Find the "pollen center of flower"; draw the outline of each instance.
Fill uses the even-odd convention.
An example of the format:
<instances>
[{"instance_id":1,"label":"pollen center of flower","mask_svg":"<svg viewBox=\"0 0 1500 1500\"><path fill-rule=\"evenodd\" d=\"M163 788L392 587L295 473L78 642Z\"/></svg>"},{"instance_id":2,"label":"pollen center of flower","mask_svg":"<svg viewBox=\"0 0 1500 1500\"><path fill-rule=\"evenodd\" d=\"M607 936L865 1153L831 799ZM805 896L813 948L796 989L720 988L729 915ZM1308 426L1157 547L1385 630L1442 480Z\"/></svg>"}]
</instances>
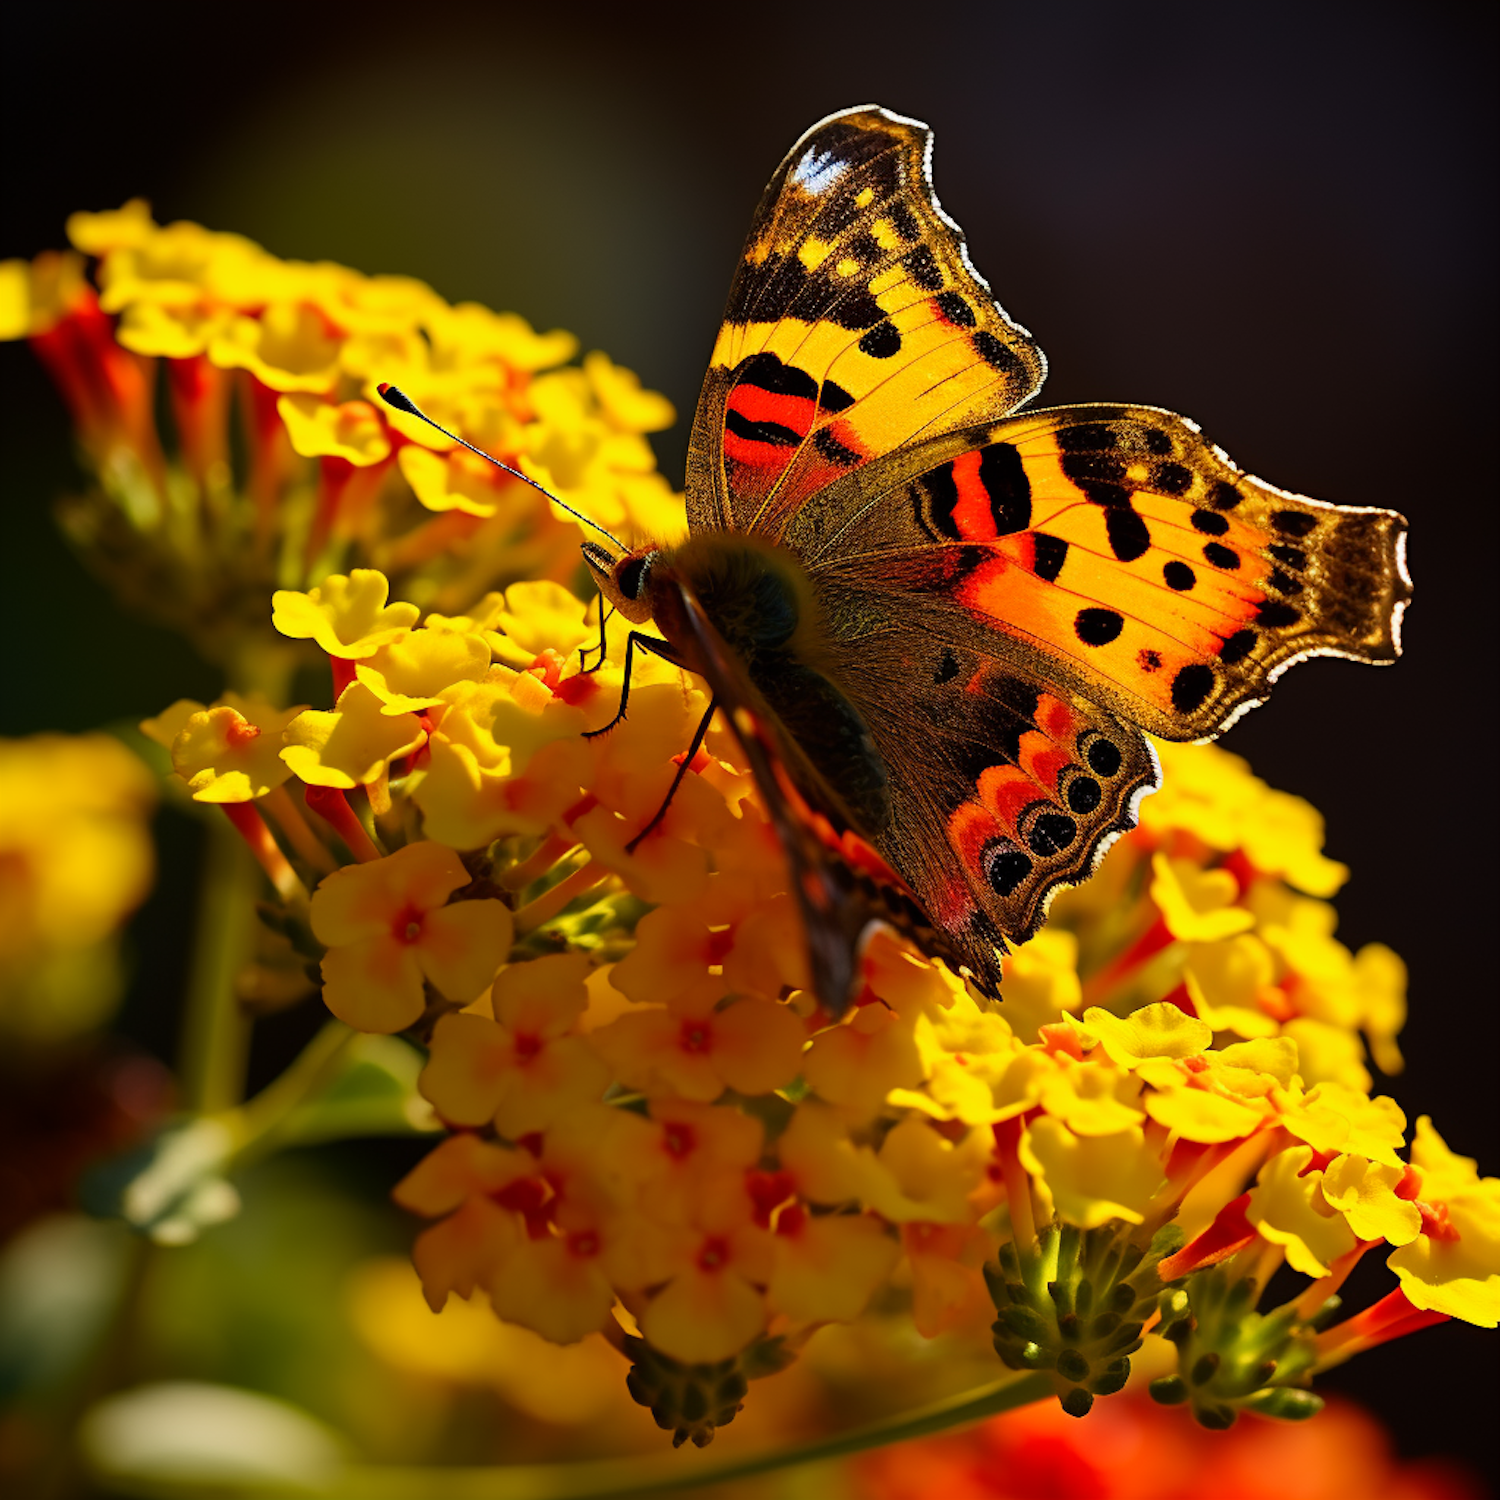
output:
<instances>
[{"instance_id":1,"label":"pollen center of flower","mask_svg":"<svg viewBox=\"0 0 1500 1500\"><path fill-rule=\"evenodd\" d=\"M257 739L262 732L259 726L243 719L239 719L229 725L226 731L226 741L232 748L241 748Z\"/></svg>"},{"instance_id":2,"label":"pollen center of flower","mask_svg":"<svg viewBox=\"0 0 1500 1500\"><path fill-rule=\"evenodd\" d=\"M706 1239L700 1249L697 1259L698 1268L707 1272L714 1272L723 1268L730 1258L730 1247L724 1238L715 1236Z\"/></svg>"},{"instance_id":3,"label":"pollen center of flower","mask_svg":"<svg viewBox=\"0 0 1500 1500\"><path fill-rule=\"evenodd\" d=\"M682 1122L674 1122L666 1127L663 1137L663 1147L670 1156L680 1160L684 1158L694 1150L696 1145L696 1132L690 1125Z\"/></svg>"},{"instance_id":4,"label":"pollen center of flower","mask_svg":"<svg viewBox=\"0 0 1500 1500\"><path fill-rule=\"evenodd\" d=\"M567 1238L567 1247L573 1255L583 1258L590 1258L598 1254L601 1247L597 1233L592 1230L576 1231Z\"/></svg>"},{"instance_id":5,"label":"pollen center of flower","mask_svg":"<svg viewBox=\"0 0 1500 1500\"><path fill-rule=\"evenodd\" d=\"M420 940L423 932L423 913L413 907L409 906L397 913L391 924L392 936L399 942L405 944L413 944Z\"/></svg>"},{"instance_id":6,"label":"pollen center of flower","mask_svg":"<svg viewBox=\"0 0 1500 1500\"><path fill-rule=\"evenodd\" d=\"M684 1051L697 1054L707 1054L712 1048L712 1028L704 1021L688 1020L683 1023L680 1038L680 1044Z\"/></svg>"}]
</instances>

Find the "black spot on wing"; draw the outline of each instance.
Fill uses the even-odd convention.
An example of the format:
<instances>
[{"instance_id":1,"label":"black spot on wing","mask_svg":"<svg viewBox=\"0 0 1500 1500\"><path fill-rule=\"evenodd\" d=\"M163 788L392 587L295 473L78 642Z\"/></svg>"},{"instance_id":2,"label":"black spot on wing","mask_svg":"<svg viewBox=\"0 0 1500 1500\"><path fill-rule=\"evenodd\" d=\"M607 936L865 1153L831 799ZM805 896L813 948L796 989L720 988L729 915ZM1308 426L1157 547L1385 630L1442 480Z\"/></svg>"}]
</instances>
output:
<instances>
[{"instance_id":1,"label":"black spot on wing","mask_svg":"<svg viewBox=\"0 0 1500 1500\"><path fill-rule=\"evenodd\" d=\"M1111 507L1106 514L1106 532L1111 549L1118 560L1128 562L1141 557L1151 546L1150 533L1143 519L1128 507Z\"/></svg>"},{"instance_id":2,"label":"black spot on wing","mask_svg":"<svg viewBox=\"0 0 1500 1500\"><path fill-rule=\"evenodd\" d=\"M1118 439L1114 429L1105 423L1084 423L1059 429L1056 435L1058 446L1065 453L1093 452L1106 451L1117 447ZM1063 468L1067 473L1067 464Z\"/></svg>"},{"instance_id":3,"label":"black spot on wing","mask_svg":"<svg viewBox=\"0 0 1500 1500\"><path fill-rule=\"evenodd\" d=\"M1076 775L1067 783L1066 800L1070 809L1074 812L1084 816L1090 813L1098 806L1102 798L1102 792L1098 782L1092 778L1084 775Z\"/></svg>"},{"instance_id":4,"label":"black spot on wing","mask_svg":"<svg viewBox=\"0 0 1500 1500\"><path fill-rule=\"evenodd\" d=\"M1097 774L1108 779L1118 774L1123 763L1121 752L1115 744L1102 736L1092 740L1085 755L1091 769Z\"/></svg>"},{"instance_id":5,"label":"black spot on wing","mask_svg":"<svg viewBox=\"0 0 1500 1500\"><path fill-rule=\"evenodd\" d=\"M725 426L726 430L745 440L765 443L777 446L796 447L802 440L802 435L784 425L769 421L753 421L732 408L725 413Z\"/></svg>"},{"instance_id":6,"label":"black spot on wing","mask_svg":"<svg viewBox=\"0 0 1500 1500\"><path fill-rule=\"evenodd\" d=\"M1293 606L1282 601L1268 599L1258 606L1256 619L1261 625L1271 628L1283 628L1296 624L1301 618L1301 612Z\"/></svg>"},{"instance_id":7,"label":"black spot on wing","mask_svg":"<svg viewBox=\"0 0 1500 1500\"><path fill-rule=\"evenodd\" d=\"M975 327L977 321L973 308L965 297L959 292L950 290L940 293L934 300L940 314L948 324L958 327Z\"/></svg>"},{"instance_id":8,"label":"black spot on wing","mask_svg":"<svg viewBox=\"0 0 1500 1500\"><path fill-rule=\"evenodd\" d=\"M1244 659L1254 648L1258 640L1257 632L1247 629L1241 629L1225 639L1219 653L1220 660L1226 664L1233 665Z\"/></svg>"},{"instance_id":9,"label":"black spot on wing","mask_svg":"<svg viewBox=\"0 0 1500 1500\"><path fill-rule=\"evenodd\" d=\"M1090 502L1105 507L1128 506L1131 492L1124 483L1127 466L1124 461L1100 451L1085 449L1064 454L1061 464L1064 475L1082 491Z\"/></svg>"},{"instance_id":10,"label":"black spot on wing","mask_svg":"<svg viewBox=\"0 0 1500 1500\"><path fill-rule=\"evenodd\" d=\"M1021 361L1011 349L988 330L981 329L972 336L974 349L985 362L998 372L1008 377L1023 381L1027 378L1025 368Z\"/></svg>"},{"instance_id":11,"label":"black spot on wing","mask_svg":"<svg viewBox=\"0 0 1500 1500\"><path fill-rule=\"evenodd\" d=\"M1118 638L1123 628L1123 618L1118 612L1100 607L1088 607L1079 611L1074 622L1075 634L1084 644L1095 647L1107 644Z\"/></svg>"},{"instance_id":12,"label":"black spot on wing","mask_svg":"<svg viewBox=\"0 0 1500 1500\"><path fill-rule=\"evenodd\" d=\"M1192 471L1178 462L1167 462L1156 465L1152 471L1150 483L1157 491L1170 495L1177 496L1184 495L1193 483Z\"/></svg>"},{"instance_id":13,"label":"black spot on wing","mask_svg":"<svg viewBox=\"0 0 1500 1500\"><path fill-rule=\"evenodd\" d=\"M773 394L816 400L819 393L818 383L802 369L784 362L775 354L763 351L747 359L736 372L735 386L750 385Z\"/></svg>"},{"instance_id":14,"label":"black spot on wing","mask_svg":"<svg viewBox=\"0 0 1500 1500\"><path fill-rule=\"evenodd\" d=\"M1236 570L1240 565L1240 556L1234 550L1216 542L1209 542L1203 546L1203 556L1212 566L1224 570Z\"/></svg>"},{"instance_id":15,"label":"black spot on wing","mask_svg":"<svg viewBox=\"0 0 1500 1500\"><path fill-rule=\"evenodd\" d=\"M1172 560L1165 564L1163 570L1164 580L1171 589L1181 592L1190 590L1196 585L1196 576L1189 565L1179 560Z\"/></svg>"},{"instance_id":16,"label":"black spot on wing","mask_svg":"<svg viewBox=\"0 0 1500 1500\"><path fill-rule=\"evenodd\" d=\"M1047 582L1054 582L1059 575L1066 560L1069 546L1068 541L1050 534L1038 532L1033 536L1033 573Z\"/></svg>"},{"instance_id":17,"label":"black spot on wing","mask_svg":"<svg viewBox=\"0 0 1500 1500\"><path fill-rule=\"evenodd\" d=\"M1034 867L1033 859L1008 839L996 839L986 844L981 852L981 867L990 886L1000 897L1008 897L1028 878Z\"/></svg>"},{"instance_id":18,"label":"black spot on wing","mask_svg":"<svg viewBox=\"0 0 1500 1500\"><path fill-rule=\"evenodd\" d=\"M924 244L908 252L902 259L902 265L912 283L923 291L939 291L944 284L943 274L930 247Z\"/></svg>"},{"instance_id":19,"label":"black spot on wing","mask_svg":"<svg viewBox=\"0 0 1500 1500\"><path fill-rule=\"evenodd\" d=\"M1046 811L1037 817L1027 832L1027 842L1032 851L1043 858L1061 853L1073 843L1077 836L1077 826L1074 820L1065 814L1055 811Z\"/></svg>"},{"instance_id":20,"label":"black spot on wing","mask_svg":"<svg viewBox=\"0 0 1500 1500\"><path fill-rule=\"evenodd\" d=\"M824 412L835 413L845 410L854 404L855 399L851 393L830 379L824 379L818 394L818 405Z\"/></svg>"},{"instance_id":21,"label":"black spot on wing","mask_svg":"<svg viewBox=\"0 0 1500 1500\"><path fill-rule=\"evenodd\" d=\"M858 342L858 349L868 356L878 359L888 359L899 353L902 346L901 336L895 326L888 318L868 330Z\"/></svg>"},{"instance_id":22,"label":"black spot on wing","mask_svg":"<svg viewBox=\"0 0 1500 1500\"><path fill-rule=\"evenodd\" d=\"M1229 523L1222 514L1201 508L1194 511L1191 518L1192 524L1200 533L1212 536L1222 536L1228 531Z\"/></svg>"},{"instance_id":23,"label":"black spot on wing","mask_svg":"<svg viewBox=\"0 0 1500 1500\"><path fill-rule=\"evenodd\" d=\"M905 202L898 199L885 207L886 215L899 237L906 241L918 239L921 234L921 227L916 216Z\"/></svg>"},{"instance_id":24,"label":"black spot on wing","mask_svg":"<svg viewBox=\"0 0 1500 1500\"><path fill-rule=\"evenodd\" d=\"M1318 518L1310 513L1291 510L1282 510L1271 515L1271 523L1276 530L1285 535L1297 538L1304 537L1316 527Z\"/></svg>"},{"instance_id":25,"label":"black spot on wing","mask_svg":"<svg viewBox=\"0 0 1500 1500\"><path fill-rule=\"evenodd\" d=\"M1031 487L1018 450L1009 443L995 443L981 449L979 479L989 497L991 514L995 525L996 535L1005 535L1026 529L1031 519Z\"/></svg>"},{"instance_id":26,"label":"black spot on wing","mask_svg":"<svg viewBox=\"0 0 1500 1500\"><path fill-rule=\"evenodd\" d=\"M1171 697L1174 708L1183 713L1190 713L1199 708L1212 692L1215 684L1215 678L1212 668L1202 663L1192 663L1179 669L1172 682Z\"/></svg>"}]
</instances>

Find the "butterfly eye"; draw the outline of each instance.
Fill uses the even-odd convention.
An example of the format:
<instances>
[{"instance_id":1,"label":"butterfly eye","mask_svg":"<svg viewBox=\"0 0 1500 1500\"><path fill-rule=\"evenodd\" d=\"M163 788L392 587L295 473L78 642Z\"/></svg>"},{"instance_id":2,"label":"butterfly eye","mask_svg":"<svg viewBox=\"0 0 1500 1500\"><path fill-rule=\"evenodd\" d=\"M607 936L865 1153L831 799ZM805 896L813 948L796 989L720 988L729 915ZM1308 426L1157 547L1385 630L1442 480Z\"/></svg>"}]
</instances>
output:
<instances>
[{"instance_id":1,"label":"butterfly eye","mask_svg":"<svg viewBox=\"0 0 1500 1500\"><path fill-rule=\"evenodd\" d=\"M643 598L647 586L650 570L656 558L655 552L627 558L620 567L615 581L624 597L633 601Z\"/></svg>"}]
</instances>

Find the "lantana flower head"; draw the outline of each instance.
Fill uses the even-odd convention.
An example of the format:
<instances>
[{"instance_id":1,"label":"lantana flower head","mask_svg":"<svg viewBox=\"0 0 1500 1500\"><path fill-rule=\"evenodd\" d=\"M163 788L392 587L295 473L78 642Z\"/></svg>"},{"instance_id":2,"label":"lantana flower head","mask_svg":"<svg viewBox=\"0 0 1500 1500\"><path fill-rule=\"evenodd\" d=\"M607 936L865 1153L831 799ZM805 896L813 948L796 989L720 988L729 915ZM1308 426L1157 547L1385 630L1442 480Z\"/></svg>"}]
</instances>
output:
<instances>
[{"instance_id":1,"label":"lantana flower head","mask_svg":"<svg viewBox=\"0 0 1500 1500\"><path fill-rule=\"evenodd\" d=\"M183 631L206 656L231 667L278 644L264 624L263 598L273 588L316 598L330 574L345 577L356 594L370 566L400 581L402 596L459 616L495 587L523 578L567 578L576 566L577 523L537 493L378 399L378 383L399 381L446 426L529 474L619 534L668 535L683 529L681 502L661 477L645 435L673 422L671 405L597 351L576 367L577 340L561 330L538 334L518 315L447 303L419 280L279 259L247 239L185 222L158 226L142 200L115 211L74 215L66 225L74 250L0 263L0 338L28 340L61 390L94 473L95 488L63 507L63 525L88 560L130 605ZM376 647L324 600L322 624L288 632L360 661ZM237 423L249 439L243 465L234 456L229 433ZM157 427L158 391L171 414L171 440Z\"/></svg>"},{"instance_id":2,"label":"lantana flower head","mask_svg":"<svg viewBox=\"0 0 1500 1500\"><path fill-rule=\"evenodd\" d=\"M313 595L278 595L277 621L326 650L332 708L180 704L149 726L191 783L200 761L241 799L222 803L276 882L294 947L318 957L326 1005L360 1030L408 1032L428 1049L420 1090L454 1134L401 1185L398 1201L431 1220L414 1253L431 1305L483 1289L498 1316L561 1343L603 1333L633 1360L632 1390L679 1439L706 1441L737 1404L712 1395L782 1365L826 1323L902 1317L921 1339L991 1327L1001 1364L1042 1375L1072 1414L1123 1388L1146 1339L1165 1339L1179 1362L1152 1390L1220 1427L1244 1410L1298 1417L1316 1409L1310 1378L1354 1352L1446 1317L1493 1325L1500 1268L1492 1186L1424 1124L1410 1160L1404 1112L1370 1088L1365 1039L1389 1056L1399 1018L1400 960L1379 947L1353 956L1332 937L1332 907L1289 882L1331 880L1317 821L1278 801L1274 840L1259 823L1254 859L1242 834L1269 793L1236 759L1208 747L1166 753L1195 791L1111 850L1095 882L1059 899L1051 926L1007 958L1006 1003L987 1009L956 976L887 932L864 947L858 1004L832 1022L809 993L804 939L775 837L732 740L717 730L684 769L684 746L707 701L701 685L657 660L632 683L628 718L602 737L620 693L620 628L550 583L516 584L456 616L399 608L382 577L333 576ZM1330 1311L1356 1262L1384 1245L1397 1283L1384 1299L1337 1322ZM193 747L244 723L243 767ZM1276 1310L1255 1307L1282 1264L1305 1284Z\"/></svg>"}]
</instances>

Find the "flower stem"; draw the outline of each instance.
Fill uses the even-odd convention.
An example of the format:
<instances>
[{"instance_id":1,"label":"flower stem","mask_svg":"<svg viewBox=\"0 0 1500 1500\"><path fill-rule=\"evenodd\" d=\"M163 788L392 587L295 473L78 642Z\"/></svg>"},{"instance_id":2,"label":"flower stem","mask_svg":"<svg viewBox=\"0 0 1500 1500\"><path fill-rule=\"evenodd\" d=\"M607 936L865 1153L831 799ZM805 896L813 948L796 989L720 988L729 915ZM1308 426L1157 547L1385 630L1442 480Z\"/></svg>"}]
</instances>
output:
<instances>
[{"instance_id":1,"label":"flower stem","mask_svg":"<svg viewBox=\"0 0 1500 1500\"><path fill-rule=\"evenodd\" d=\"M424 1469L352 1466L320 1493L324 1500L402 1500L418 1494L437 1500L626 1500L723 1483L805 1464L839 1459L867 1450L951 1430L1051 1397L1056 1390L1049 1374L1037 1372L988 1385L911 1412L902 1413L853 1430L826 1435L799 1444L742 1455L718 1464L694 1461L686 1454L636 1460L608 1460L554 1465Z\"/></svg>"},{"instance_id":2,"label":"flower stem","mask_svg":"<svg viewBox=\"0 0 1500 1500\"><path fill-rule=\"evenodd\" d=\"M250 1024L235 994L235 978L251 952L256 917L255 902L260 892L261 870L231 823L216 816L208 821L205 863L180 1054L184 1106L192 1113L213 1113L236 1106L242 1097Z\"/></svg>"},{"instance_id":3,"label":"flower stem","mask_svg":"<svg viewBox=\"0 0 1500 1500\"><path fill-rule=\"evenodd\" d=\"M340 1021L330 1020L322 1027L285 1071L252 1099L225 1118L235 1133L234 1163L237 1171L248 1161L276 1149L281 1136L299 1106L309 1099L332 1075L341 1061L344 1050L359 1034Z\"/></svg>"}]
</instances>

